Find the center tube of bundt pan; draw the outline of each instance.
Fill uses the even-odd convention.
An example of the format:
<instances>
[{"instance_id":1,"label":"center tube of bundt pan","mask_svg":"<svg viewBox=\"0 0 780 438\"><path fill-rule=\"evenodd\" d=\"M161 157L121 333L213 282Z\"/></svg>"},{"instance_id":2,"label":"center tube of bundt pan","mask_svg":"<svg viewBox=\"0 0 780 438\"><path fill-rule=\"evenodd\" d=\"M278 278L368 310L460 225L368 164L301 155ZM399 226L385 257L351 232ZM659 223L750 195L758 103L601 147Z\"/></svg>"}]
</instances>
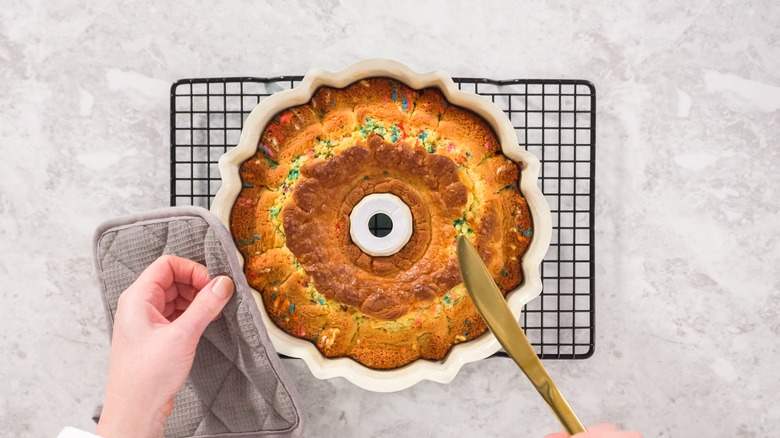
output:
<instances>
[{"instance_id":1,"label":"center tube of bundt pan","mask_svg":"<svg viewBox=\"0 0 780 438\"><path fill-rule=\"evenodd\" d=\"M375 257L390 256L400 251L409 241L413 233L413 218L409 207L398 197L389 193L375 193L364 197L353 209L350 215L350 235L354 243L365 253ZM386 216L390 220L389 229L389 233L379 232L371 227L372 219L380 215Z\"/></svg>"}]
</instances>

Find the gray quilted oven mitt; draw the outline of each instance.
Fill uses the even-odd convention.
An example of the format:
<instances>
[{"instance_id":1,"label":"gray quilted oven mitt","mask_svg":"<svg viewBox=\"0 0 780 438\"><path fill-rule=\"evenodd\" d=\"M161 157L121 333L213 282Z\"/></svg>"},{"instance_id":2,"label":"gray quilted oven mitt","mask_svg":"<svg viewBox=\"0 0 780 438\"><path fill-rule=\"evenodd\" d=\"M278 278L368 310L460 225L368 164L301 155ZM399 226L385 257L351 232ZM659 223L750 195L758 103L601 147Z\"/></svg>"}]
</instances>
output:
<instances>
[{"instance_id":1,"label":"gray quilted oven mitt","mask_svg":"<svg viewBox=\"0 0 780 438\"><path fill-rule=\"evenodd\" d=\"M196 261L207 266L210 276L228 275L235 281L236 292L224 309L221 318L211 323L200 340L192 368L184 386L175 398L174 409L165 426L165 437L238 437L301 436L303 432L301 402L270 341L237 258L233 239L217 218L204 209L192 207L173 207L109 221L98 227L95 238L95 259L111 334L119 295L156 259L163 254L171 254Z\"/></svg>"}]
</instances>

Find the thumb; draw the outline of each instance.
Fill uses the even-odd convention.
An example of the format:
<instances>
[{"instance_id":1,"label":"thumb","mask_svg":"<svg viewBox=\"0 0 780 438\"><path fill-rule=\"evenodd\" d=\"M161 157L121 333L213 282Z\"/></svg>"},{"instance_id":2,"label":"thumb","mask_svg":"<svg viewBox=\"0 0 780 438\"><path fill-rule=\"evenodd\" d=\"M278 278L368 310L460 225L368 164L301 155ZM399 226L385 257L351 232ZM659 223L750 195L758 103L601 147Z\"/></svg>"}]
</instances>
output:
<instances>
[{"instance_id":1,"label":"thumb","mask_svg":"<svg viewBox=\"0 0 780 438\"><path fill-rule=\"evenodd\" d=\"M197 293L192 302L182 314L173 323L181 326L189 333L199 337L203 332L211 321L217 317L232 296L235 288L231 278L224 276L219 276L210 282Z\"/></svg>"}]
</instances>

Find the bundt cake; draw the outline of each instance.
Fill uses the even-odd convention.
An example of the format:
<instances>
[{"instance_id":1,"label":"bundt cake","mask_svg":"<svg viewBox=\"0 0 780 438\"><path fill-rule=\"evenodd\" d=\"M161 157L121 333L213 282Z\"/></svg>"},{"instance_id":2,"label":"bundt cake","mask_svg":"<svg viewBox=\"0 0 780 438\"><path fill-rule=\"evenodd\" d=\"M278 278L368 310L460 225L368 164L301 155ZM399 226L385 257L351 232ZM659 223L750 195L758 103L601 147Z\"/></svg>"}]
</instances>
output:
<instances>
[{"instance_id":1,"label":"bundt cake","mask_svg":"<svg viewBox=\"0 0 780 438\"><path fill-rule=\"evenodd\" d=\"M349 357L373 369L393 369L419 359L441 360L455 344L480 336L487 329L461 282L455 250L457 235L469 236L504 294L522 283L521 260L532 236L532 220L525 200L518 188L519 166L504 156L493 130L482 118L463 108L449 104L437 88L414 90L392 78L370 78L339 89L321 87L309 102L278 113L264 129L255 155L240 165L243 187L231 211L231 231L245 261L244 268L248 283L261 294L267 314L278 326L293 336L312 341L326 357ZM411 209L413 229L410 239L398 252L387 256L370 256L354 243L350 234L350 212L365 196L379 193L393 194Z\"/></svg>"}]
</instances>

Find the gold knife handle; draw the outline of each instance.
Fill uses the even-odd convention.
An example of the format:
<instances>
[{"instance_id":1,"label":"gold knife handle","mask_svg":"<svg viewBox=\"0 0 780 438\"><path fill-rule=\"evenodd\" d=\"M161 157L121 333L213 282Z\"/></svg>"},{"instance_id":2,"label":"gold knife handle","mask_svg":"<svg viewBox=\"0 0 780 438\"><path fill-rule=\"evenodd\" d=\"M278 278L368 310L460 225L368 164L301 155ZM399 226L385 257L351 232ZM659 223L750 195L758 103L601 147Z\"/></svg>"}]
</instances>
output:
<instances>
[{"instance_id":1,"label":"gold knife handle","mask_svg":"<svg viewBox=\"0 0 780 438\"><path fill-rule=\"evenodd\" d=\"M536 356L528 357L521 363L511 351L507 350L507 352L520 367L532 383L541 396L547 403L567 432L571 435L578 433L585 432L586 430L543 366L540 359ZM528 342L526 338L524 342Z\"/></svg>"},{"instance_id":2,"label":"gold knife handle","mask_svg":"<svg viewBox=\"0 0 780 438\"><path fill-rule=\"evenodd\" d=\"M540 393L553 411L566 431L571 435L578 433L585 432L586 430L558 389L552 381L550 381L542 385L536 386L537 391Z\"/></svg>"}]
</instances>

